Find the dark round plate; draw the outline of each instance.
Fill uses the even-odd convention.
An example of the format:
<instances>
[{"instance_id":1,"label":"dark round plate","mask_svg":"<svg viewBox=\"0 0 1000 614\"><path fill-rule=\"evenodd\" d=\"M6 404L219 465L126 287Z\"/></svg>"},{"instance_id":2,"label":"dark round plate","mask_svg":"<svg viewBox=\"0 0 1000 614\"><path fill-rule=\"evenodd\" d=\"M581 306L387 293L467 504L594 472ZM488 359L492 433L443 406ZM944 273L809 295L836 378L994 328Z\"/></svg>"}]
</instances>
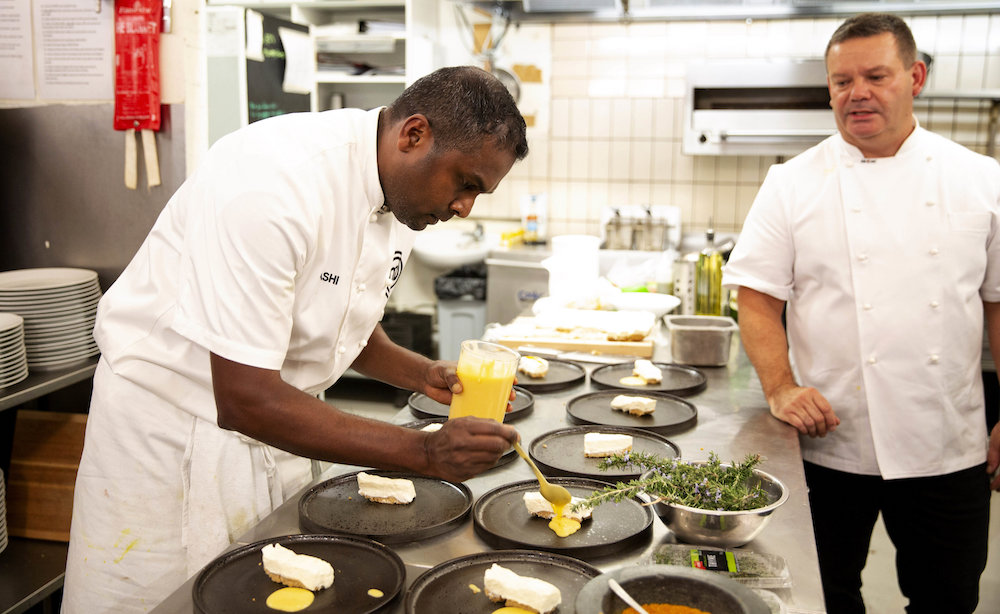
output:
<instances>
[{"instance_id":1,"label":"dark round plate","mask_svg":"<svg viewBox=\"0 0 1000 614\"><path fill-rule=\"evenodd\" d=\"M532 378L526 374L518 373L518 386L534 392L548 392L560 390L571 387L585 380L586 374L585 368L575 363L556 359L546 359L549 365L549 369L545 376L540 378Z\"/></svg>"},{"instance_id":2,"label":"dark round plate","mask_svg":"<svg viewBox=\"0 0 1000 614\"><path fill-rule=\"evenodd\" d=\"M697 420L697 408L686 400L666 393L646 391L640 393L618 389L588 393L571 399L567 404L566 410L571 422L578 424L592 424L610 426L638 428L661 434L670 434L693 427ZM638 416L611 409L610 404L613 398L620 394L626 394L656 399L656 409L652 414Z\"/></svg>"},{"instance_id":3,"label":"dark round plate","mask_svg":"<svg viewBox=\"0 0 1000 614\"><path fill-rule=\"evenodd\" d=\"M406 428L410 428L420 430L430 424L441 423L448 421L446 417L438 417L434 418L425 418L400 425ZM498 459L493 468L504 466L517 458L516 452L512 446Z\"/></svg>"},{"instance_id":4,"label":"dark round plate","mask_svg":"<svg viewBox=\"0 0 1000 614\"><path fill-rule=\"evenodd\" d=\"M584 521L580 530L565 538L558 537L548 527L548 520L529 515L522 498L525 492L538 490L538 481L529 480L505 485L487 492L478 499L473 510L474 526L477 534L495 548L530 548L561 553L576 557L597 557L615 553L648 539L652 530L653 513L651 507L645 506L637 499L630 499L617 503L605 503L594 509L590 519ZM566 487L574 497L586 497L609 484L605 482L583 478L557 477L548 481Z\"/></svg>"},{"instance_id":5,"label":"dark round plate","mask_svg":"<svg viewBox=\"0 0 1000 614\"><path fill-rule=\"evenodd\" d=\"M620 382L622 378L633 375L634 362L627 362L602 366L592 372L591 381L603 388L612 388L625 389L645 392L650 391L666 392L677 395L688 395L697 393L705 389L707 385L707 378L703 372L693 367L668 363L654 362L653 364L662 371L662 379L660 383L635 386L627 385Z\"/></svg>"},{"instance_id":6,"label":"dark round plate","mask_svg":"<svg viewBox=\"0 0 1000 614\"><path fill-rule=\"evenodd\" d=\"M436 401L421 393L414 393L409 397L408 404L411 412L416 418L448 417L450 407ZM532 394L518 385L513 387L515 394L515 399L511 404L511 410L505 414L504 422L508 423L521 418L530 414L534 404L534 398Z\"/></svg>"},{"instance_id":7,"label":"dark round plate","mask_svg":"<svg viewBox=\"0 0 1000 614\"><path fill-rule=\"evenodd\" d=\"M519 575L537 578L553 584L560 590L562 601L557 610L560 614L574 614L576 594L594 577L601 573L598 569L582 561L558 554L524 550L505 550L469 555L446 561L425 572L415 580L405 594L404 605L406 614L448 613L453 614L492 614L504 604L491 602L482 591L485 571L496 563ZM478 587L481 592L475 592L469 585Z\"/></svg>"},{"instance_id":8,"label":"dark round plate","mask_svg":"<svg viewBox=\"0 0 1000 614\"><path fill-rule=\"evenodd\" d=\"M587 433L618 434L632 435L633 439L632 451L656 454L665 459L680 457L681 453L679 447L661 435L640 429L621 427L591 425L559 429L543 434L532 441L528 451L530 455L545 475L560 476L582 476L613 482L637 479L643 472L637 468L633 471L614 468L603 471L599 469L601 458L584 457L584 438Z\"/></svg>"},{"instance_id":9,"label":"dark round plate","mask_svg":"<svg viewBox=\"0 0 1000 614\"><path fill-rule=\"evenodd\" d=\"M299 525L303 531L315 533L342 533L369 537L385 544L404 543L443 534L461 525L469 514L472 504L472 494L467 486L438 479L399 472L375 470L365 472L389 478L405 478L413 481L417 497L410 503L402 505L386 504L369 501L358 493L356 472L335 477L310 488L299 500Z\"/></svg>"},{"instance_id":10,"label":"dark round plate","mask_svg":"<svg viewBox=\"0 0 1000 614\"><path fill-rule=\"evenodd\" d=\"M701 570L668 565L634 565L623 567L601 575L589 581L575 598L575 609L578 614L598 614L623 612L628 606L612 592L608 584L609 579L614 579L639 603L667 603L695 608L702 611L747 614L769 614L771 610L764 600L751 589L732 579Z\"/></svg>"},{"instance_id":11,"label":"dark round plate","mask_svg":"<svg viewBox=\"0 0 1000 614\"><path fill-rule=\"evenodd\" d=\"M308 611L367 613L375 612L393 600L402 587L405 577L405 567L399 556L382 544L358 537L333 535L289 535L258 541L223 554L210 563L199 573L192 591L195 612L203 614L272 614L276 611L266 605L266 597L283 586L271 580L262 569L260 550L267 544L278 543L298 553L320 557L334 567L334 582L331 587L315 592L315 600ZM373 588L382 591L383 597L372 597L367 592Z\"/></svg>"}]
</instances>

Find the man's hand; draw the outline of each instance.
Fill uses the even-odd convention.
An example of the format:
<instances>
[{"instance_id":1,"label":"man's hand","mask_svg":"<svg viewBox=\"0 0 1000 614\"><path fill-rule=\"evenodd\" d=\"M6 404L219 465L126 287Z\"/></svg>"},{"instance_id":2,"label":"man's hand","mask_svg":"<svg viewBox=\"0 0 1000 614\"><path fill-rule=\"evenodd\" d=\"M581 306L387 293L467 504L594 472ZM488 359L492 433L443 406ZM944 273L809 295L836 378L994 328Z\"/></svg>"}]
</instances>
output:
<instances>
[{"instance_id":1,"label":"man's hand","mask_svg":"<svg viewBox=\"0 0 1000 614\"><path fill-rule=\"evenodd\" d=\"M424 386L420 391L439 403L450 405L452 400L452 395L461 393L463 389L461 382L456 374L457 363L453 361L435 361L429 364L424 376ZM512 388L506 411L511 411L511 403L516 399L516 393ZM514 384L518 383L515 376Z\"/></svg>"},{"instance_id":2,"label":"man's hand","mask_svg":"<svg viewBox=\"0 0 1000 614\"><path fill-rule=\"evenodd\" d=\"M997 471L1000 466L1000 422L998 422L992 430L989 441L987 461L987 470L988 474L994 476L989 486L993 490L1000 491L1000 472Z\"/></svg>"},{"instance_id":3,"label":"man's hand","mask_svg":"<svg viewBox=\"0 0 1000 614\"><path fill-rule=\"evenodd\" d=\"M445 422L441 429L428 435L425 445L429 474L451 481L462 481L473 477L491 468L518 438L517 431L512 427L504 425L492 420L470 417L465 417Z\"/></svg>"},{"instance_id":4,"label":"man's hand","mask_svg":"<svg viewBox=\"0 0 1000 614\"><path fill-rule=\"evenodd\" d=\"M797 386L785 386L772 393L768 399L772 415L781 420L795 427L800 433L815 437L822 437L836 429L840 422L829 403L816 389Z\"/></svg>"}]
</instances>

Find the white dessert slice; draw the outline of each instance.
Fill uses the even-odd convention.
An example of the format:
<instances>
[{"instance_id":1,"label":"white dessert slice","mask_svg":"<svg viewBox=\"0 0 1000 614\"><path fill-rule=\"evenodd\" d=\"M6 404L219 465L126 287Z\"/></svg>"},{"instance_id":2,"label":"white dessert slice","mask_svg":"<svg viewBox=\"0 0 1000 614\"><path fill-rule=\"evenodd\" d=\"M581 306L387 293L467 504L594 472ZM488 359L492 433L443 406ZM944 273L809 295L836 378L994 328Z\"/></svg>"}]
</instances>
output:
<instances>
[{"instance_id":1,"label":"white dessert slice","mask_svg":"<svg viewBox=\"0 0 1000 614\"><path fill-rule=\"evenodd\" d=\"M625 434L611 433L586 433L584 439L584 457L605 457L632 450L633 437Z\"/></svg>"},{"instance_id":2,"label":"white dessert slice","mask_svg":"<svg viewBox=\"0 0 1000 614\"><path fill-rule=\"evenodd\" d=\"M547 519L553 518L555 514L550 502L545 499L538 491L529 491L524 493L523 497L523 501L529 513L532 515ZM582 507L575 511L571 511L572 506L585 500L579 497L572 497L571 503L567 505L563 511L563 517L570 518L578 521L582 521L590 518L592 514L592 509L587 507Z\"/></svg>"},{"instance_id":3,"label":"white dessert slice","mask_svg":"<svg viewBox=\"0 0 1000 614\"><path fill-rule=\"evenodd\" d=\"M279 544L267 544L261 550L264 571L273 581L293 587L304 588L311 591L317 591L331 586L334 581L334 570L328 562L314 556L299 554Z\"/></svg>"},{"instance_id":4,"label":"white dessert slice","mask_svg":"<svg viewBox=\"0 0 1000 614\"><path fill-rule=\"evenodd\" d=\"M645 415L653 413L656 408L656 400L647 397L626 395L617 395L612 399L611 404L612 409L617 410L634 415Z\"/></svg>"},{"instance_id":5,"label":"white dessert slice","mask_svg":"<svg viewBox=\"0 0 1000 614\"><path fill-rule=\"evenodd\" d=\"M494 563L484 574L484 590L488 598L494 602L505 601L505 605L512 607L517 607L541 614L549 613L556 609L561 603L561 593L557 587L541 579L519 575L508 569Z\"/></svg>"},{"instance_id":6,"label":"white dessert slice","mask_svg":"<svg viewBox=\"0 0 1000 614\"><path fill-rule=\"evenodd\" d=\"M534 356L522 356L519 361L518 367L518 371L526 374L530 377L535 379L544 377L547 373L549 369L549 364L547 360Z\"/></svg>"},{"instance_id":7,"label":"white dessert slice","mask_svg":"<svg viewBox=\"0 0 1000 614\"><path fill-rule=\"evenodd\" d=\"M643 380L647 384L653 384L662 382L662 371L650 361L645 359L639 359L634 362L633 374Z\"/></svg>"},{"instance_id":8,"label":"white dessert slice","mask_svg":"<svg viewBox=\"0 0 1000 614\"><path fill-rule=\"evenodd\" d=\"M359 472L357 478L359 489L359 494L372 501L381 503L394 504L407 504L413 501L416 495L414 486L411 480L399 478L390 478Z\"/></svg>"}]
</instances>

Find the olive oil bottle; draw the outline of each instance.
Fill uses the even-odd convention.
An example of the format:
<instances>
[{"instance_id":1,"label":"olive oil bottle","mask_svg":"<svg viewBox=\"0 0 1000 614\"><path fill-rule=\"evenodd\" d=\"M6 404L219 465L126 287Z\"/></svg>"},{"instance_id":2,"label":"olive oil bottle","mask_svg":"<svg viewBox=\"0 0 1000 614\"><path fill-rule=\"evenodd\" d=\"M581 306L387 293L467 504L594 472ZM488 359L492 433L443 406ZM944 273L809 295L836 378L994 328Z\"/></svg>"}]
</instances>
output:
<instances>
[{"instance_id":1,"label":"olive oil bottle","mask_svg":"<svg viewBox=\"0 0 1000 614\"><path fill-rule=\"evenodd\" d=\"M706 247L699 253L695 276L695 315L722 316L722 288L721 284L723 259L721 253L715 246L714 229L710 227L706 233Z\"/></svg>"}]
</instances>

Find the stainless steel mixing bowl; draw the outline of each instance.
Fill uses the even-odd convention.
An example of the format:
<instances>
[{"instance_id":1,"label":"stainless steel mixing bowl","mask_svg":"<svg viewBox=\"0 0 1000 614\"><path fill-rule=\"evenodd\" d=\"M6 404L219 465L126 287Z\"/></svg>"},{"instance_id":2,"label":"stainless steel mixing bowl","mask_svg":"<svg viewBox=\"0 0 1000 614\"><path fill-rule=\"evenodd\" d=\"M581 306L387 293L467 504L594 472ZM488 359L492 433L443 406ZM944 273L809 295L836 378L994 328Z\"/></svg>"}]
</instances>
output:
<instances>
[{"instance_id":1,"label":"stainless steel mixing bowl","mask_svg":"<svg viewBox=\"0 0 1000 614\"><path fill-rule=\"evenodd\" d=\"M661 520L676 536L681 541L693 544L723 547L736 547L744 545L759 535L770 519L774 511L788 499L788 491L782 482L772 475L755 468L749 486L759 485L767 493L770 503L764 507L743 511L714 511L663 502L654 503L654 510ZM701 461L691 461L687 464L705 464ZM730 466L724 462L722 466ZM641 477L647 477L648 472Z\"/></svg>"}]
</instances>

